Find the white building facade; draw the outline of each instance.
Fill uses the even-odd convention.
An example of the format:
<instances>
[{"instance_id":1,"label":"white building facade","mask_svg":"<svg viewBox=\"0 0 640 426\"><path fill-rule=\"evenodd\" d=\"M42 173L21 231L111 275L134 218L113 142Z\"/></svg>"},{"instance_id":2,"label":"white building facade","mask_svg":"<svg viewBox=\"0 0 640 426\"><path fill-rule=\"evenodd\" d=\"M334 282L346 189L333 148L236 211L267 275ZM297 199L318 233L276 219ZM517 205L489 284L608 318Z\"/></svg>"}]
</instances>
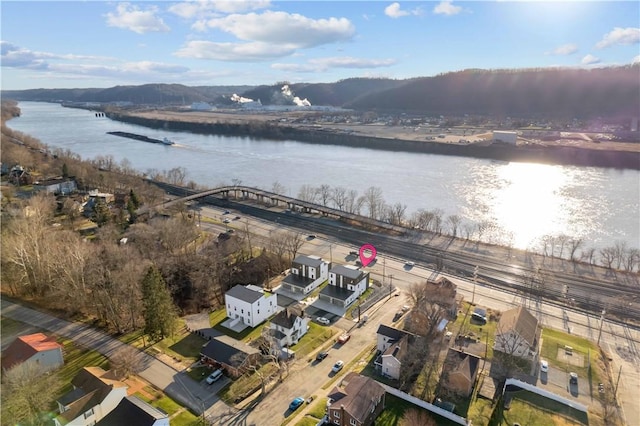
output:
<instances>
[{"instance_id":1,"label":"white building facade","mask_svg":"<svg viewBox=\"0 0 640 426\"><path fill-rule=\"evenodd\" d=\"M225 302L227 317L231 319L238 319L246 325L253 328L266 320L276 312L277 306L277 295L272 293L265 292L261 287L250 285L244 286L240 285L236 285L225 294Z\"/></svg>"}]
</instances>

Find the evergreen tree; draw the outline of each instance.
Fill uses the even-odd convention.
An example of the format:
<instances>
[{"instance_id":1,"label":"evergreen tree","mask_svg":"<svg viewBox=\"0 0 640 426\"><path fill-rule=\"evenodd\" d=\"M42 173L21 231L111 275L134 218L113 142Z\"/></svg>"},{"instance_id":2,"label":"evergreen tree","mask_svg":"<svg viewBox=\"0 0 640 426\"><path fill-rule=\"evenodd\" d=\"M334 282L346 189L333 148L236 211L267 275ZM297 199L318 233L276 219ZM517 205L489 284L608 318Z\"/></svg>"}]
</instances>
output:
<instances>
[{"instance_id":1,"label":"evergreen tree","mask_svg":"<svg viewBox=\"0 0 640 426\"><path fill-rule=\"evenodd\" d=\"M63 178L67 178L69 175L68 167L66 163L63 163L62 168L62 176Z\"/></svg>"},{"instance_id":2,"label":"evergreen tree","mask_svg":"<svg viewBox=\"0 0 640 426\"><path fill-rule=\"evenodd\" d=\"M93 207L93 219L99 227L100 227L108 223L112 216L110 211L108 207L104 201L98 199Z\"/></svg>"},{"instance_id":3,"label":"evergreen tree","mask_svg":"<svg viewBox=\"0 0 640 426\"><path fill-rule=\"evenodd\" d=\"M133 208L138 209L140 206L140 202L138 197L133 190L134 189L131 189L129 195L129 201L132 204Z\"/></svg>"},{"instance_id":4,"label":"evergreen tree","mask_svg":"<svg viewBox=\"0 0 640 426\"><path fill-rule=\"evenodd\" d=\"M145 323L144 331L153 340L160 340L173 334L176 328L178 316L176 307L173 302L171 294L159 270L154 265L149 268L142 282L143 312Z\"/></svg>"}]
</instances>

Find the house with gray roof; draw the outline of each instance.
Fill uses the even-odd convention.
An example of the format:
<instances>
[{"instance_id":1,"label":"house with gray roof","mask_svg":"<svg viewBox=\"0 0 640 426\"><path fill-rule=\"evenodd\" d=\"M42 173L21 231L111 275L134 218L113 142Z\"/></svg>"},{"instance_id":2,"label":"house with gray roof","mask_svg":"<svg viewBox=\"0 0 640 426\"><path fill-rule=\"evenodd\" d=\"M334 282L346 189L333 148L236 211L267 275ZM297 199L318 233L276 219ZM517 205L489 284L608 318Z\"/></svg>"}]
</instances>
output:
<instances>
[{"instance_id":1,"label":"house with gray roof","mask_svg":"<svg viewBox=\"0 0 640 426\"><path fill-rule=\"evenodd\" d=\"M116 379L110 371L106 371L99 367L85 367L77 373L71 382L73 389L57 400L60 413L53 421L56 426L87 426L94 425L114 409L127 394L127 385Z\"/></svg>"},{"instance_id":2,"label":"house with gray roof","mask_svg":"<svg viewBox=\"0 0 640 426\"><path fill-rule=\"evenodd\" d=\"M241 322L246 325L253 328L265 321L276 312L277 306L277 295L266 291L262 288L254 285L236 285L225 294L225 302L227 317L233 320L229 327L232 328L237 324Z\"/></svg>"},{"instance_id":3,"label":"house with gray roof","mask_svg":"<svg viewBox=\"0 0 640 426\"><path fill-rule=\"evenodd\" d=\"M135 396L127 396L121 400L117 407L101 420L96 423L96 426L120 426L125 425L148 426L170 426L169 415L161 409L154 407Z\"/></svg>"},{"instance_id":4,"label":"house with gray roof","mask_svg":"<svg viewBox=\"0 0 640 426\"><path fill-rule=\"evenodd\" d=\"M230 376L237 377L241 375L250 367L258 363L261 356L260 351L240 341L224 335L215 337L207 342L202 348L200 352L201 362L212 367L224 369Z\"/></svg>"},{"instance_id":5,"label":"house with gray roof","mask_svg":"<svg viewBox=\"0 0 640 426\"><path fill-rule=\"evenodd\" d=\"M336 265L331 268L329 272L329 284L322 289L319 295L320 299L338 306L345 309L355 301L367 290L369 282L369 273L365 272L354 266L348 265Z\"/></svg>"},{"instance_id":6,"label":"house with gray roof","mask_svg":"<svg viewBox=\"0 0 640 426\"><path fill-rule=\"evenodd\" d=\"M298 255L293 261L290 272L283 280L281 285L285 289L293 293L308 294L318 287L328 279L329 263L317 256Z\"/></svg>"},{"instance_id":7,"label":"house with gray roof","mask_svg":"<svg viewBox=\"0 0 640 426\"><path fill-rule=\"evenodd\" d=\"M305 316L304 310L301 305L295 304L284 309L277 313L271 320L269 326L273 335L281 347L287 347L296 344L299 340L308 330L309 318Z\"/></svg>"}]
</instances>

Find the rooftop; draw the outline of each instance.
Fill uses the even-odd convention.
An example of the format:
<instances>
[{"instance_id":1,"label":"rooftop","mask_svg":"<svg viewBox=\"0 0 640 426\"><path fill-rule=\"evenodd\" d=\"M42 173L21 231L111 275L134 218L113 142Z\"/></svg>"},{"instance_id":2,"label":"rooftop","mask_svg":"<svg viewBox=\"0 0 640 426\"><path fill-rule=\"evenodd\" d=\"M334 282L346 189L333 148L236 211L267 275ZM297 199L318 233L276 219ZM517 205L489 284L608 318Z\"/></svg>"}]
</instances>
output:
<instances>
[{"instance_id":1,"label":"rooftop","mask_svg":"<svg viewBox=\"0 0 640 426\"><path fill-rule=\"evenodd\" d=\"M251 287L256 287L254 286L250 286L237 285L227 291L226 295L227 295L251 304L258 300L265 295L263 291L257 291Z\"/></svg>"},{"instance_id":2,"label":"rooftop","mask_svg":"<svg viewBox=\"0 0 640 426\"><path fill-rule=\"evenodd\" d=\"M351 279L356 280L360 279L360 278L364 277L365 273L353 266L349 265L350 266L341 265L337 265L330 269L330 273L335 273L333 274L344 276Z\"/></svg>"}]
</instances>

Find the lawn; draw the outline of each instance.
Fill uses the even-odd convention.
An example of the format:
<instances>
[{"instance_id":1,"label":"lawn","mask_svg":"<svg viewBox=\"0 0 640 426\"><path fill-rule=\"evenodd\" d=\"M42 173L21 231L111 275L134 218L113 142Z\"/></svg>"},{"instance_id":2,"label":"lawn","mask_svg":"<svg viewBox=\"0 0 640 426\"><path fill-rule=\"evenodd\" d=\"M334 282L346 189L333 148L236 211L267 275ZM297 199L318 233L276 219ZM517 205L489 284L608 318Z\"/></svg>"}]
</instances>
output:
<instances>
[{"instance_id":1,"label":"lawn","mask_svg":"<svg viewBox=\"0 0 640 426\"><path fill-rule=\"evenodd\" d=\"M399 425L402 418L406 411L412 409L426 412L430 417L434 419L439 426L460 426L442 417L441 417L390 394L386 394L385 399L385 408L374 422L374 426L394 426Z\"/></svg>"},{"instance_id":2,"label":"lawn","mask_svg":"<svg viewBox=\"0 0 640 426\"><path fill-rule=\"evenodd\" d=\"M319 420L325 415L326 411L326 406L328 399L327 397L323 397L316 400L306 414Z\"/></svg>"},{"instance_id":3,"label":"lawn","mask_svg":"<svg viewBox=\"0 0 640 426\"><path fill-rule=\"evenodd\" d=\"M316 349L324 345L324 343L332 339L338 332L338 331L331 327L322 326L313 322L309 322L309 329L305 335L301 338L299 342L291 347L291 350L295 351L296 355L296 358L300 359L312 352Z\"/></svg>"},{"instance_id":4,"label":"lawn","mask_svg":"<svg viewBox=\"0 0 640 426\"><path fill-rule=\"evenodd\" d=\"M253 328L247 326L242 332L238 333L223 326L222 323L227 318L226 314L226 310L223 308L210 313L210 321L211 327L224 334L237 340L241 340L247 343L260 337L264 326L268 324L268 320L262 323Z\"/></svg>"},{"instance_id":5,"label":"lawn","mask_svg":"<svg viewBox=\"0 0 640 426\"><path fill-rule=\"evenodd\" d=\"M502 410L502 418L498 425L510 426L516 422L526 426L588 425L589 422L586 414L562 404L527 391L521 391L513 396L509 410Z\"/></svg>"},{"instance_id":6,"label":"lawn","mask_svg":"<svg viewBox=\"0 0 640 426\"><path fill-rule=\"evenodd\" d=\"M487 308L487 314L488 320L486 324L480 325L471 320L474 307L476 307L465 301L462 308L462 312L458 314L456 320L452 323L448 324L447 329L453 333L454 340L457 335L463 336L469 333L474 333L475 336L480 338L483 344L487 341L487 335L489 343L487 350L487 359L492 359L493 355L492 341L494 340L498 321L496 311Z\"/></svg>"},{"instance_id":7,"label":"lawn","mask_svg":"<svg viewBox=\"0 0 640 426\"><path fill-rule=\"evenodd\" d=\"M167 338L157 343L155 346L167 354L173 357L179 357L183 359L188 359L195 362L199 357L202 346L208 341L203 338L195 334L188 332L180 335L177 335L173 338Z\"/></svg>"},{"instance_id":8,"label":"lawn","mask_svg":"<svg viewBox=\"0 0 640 426\"><path fill-rule=\"evenodd\" d=\"M558 330L544 328L542 334L542 340L541 357L549 361L552 366L576 372L582 377L586 377L593 384L592 388L597 396L597 383L606 382L603 361L601 357L599 349L595 343L583 338L568 334ZM566 345L571 346L574 354L578 354L584 357L585 361L585 366L581 367L570 365L558 358L558 349L562 349ZM588 357L592 368L588 368L587 356Z\"/></svg>"},{"instance_id":9,"label":"lawn","mask_svg":"<svg viewBox=\"0 0 640 426\"><path fill-rule=\"evenodd\" d=\"M160 409L169 414L170 416L179 411L182 407L170 398L167 396L162 396L161 398L157 399L150 404Z\"/></svg>"},{"instance_id":10,"label":"lawn","mask_svg":"<svg viewBox=\"0 0 640 426\"><path fill-rule=\"evenodd\" d=\"M255 372L249 375L244 375L234 381L229 385L222 389L219 393L220 398L228 403L233 404L242 399L247 397L248 394L259 389L261 385L261 376L265 378L265 379L276 372L278 367L272 363L268 363L261 367L258 372Z\"/></svg>"},{"instance_id":11,"label":"lawn","mask_svg":"<svg viewBox=\"0 0 640 426\"><path fill-rule=\"evenodd\" d=\"M64 394L72 389L71 381L75 376L83 367L96 366L108 370L108 359L104 356L95 351L86 349L73 343L71 340L61 339L57 339L58 343L63 344L64 364L57 372L64 386L60 394Z\"/></svg>"},{"instance_id":12,"label":"lawn","mask_svg":"<svg viewBox=\"0 0 640 426\"><path fill-rule=\"evenodd\" d=\"M470 405L467 413L467 417L473 425L489 425L493 411L492 401L484 398L476 398Z\"/></svg>"},{"instance_id":13,"label":"lawn","mask_svg":"<svg viewBox=\"0 0 640 426\"><path fill-rule=\"evenodd\" d=\"M0 317L0 332L4 339L8 336L17 336L21 334L26 330L30 330L30 326L24 323L5 317Z\"/></svg>"},{"instance_id":14,"label":"lawn","mask_svg":"<svg viewBox=\"0 0 640 426\"><path fill-rule=\"evenodd\" d=\"M303 417L301 420L296 423L296 426L313 426L317 425L318 421L318 419L309 418L307 417Z\"/></svg>"},{"instance_id":15,"label":"lawn","mask_svg":"<svg viewBox=\"0 0 640 426\"><path fill-rule=\"evenodd\" d=\"M170 419L170 424L173 426L199 426L203 424L202 419L198 416L196 416L186 409L174 417Z\"/></svg>"}]
</instances>

